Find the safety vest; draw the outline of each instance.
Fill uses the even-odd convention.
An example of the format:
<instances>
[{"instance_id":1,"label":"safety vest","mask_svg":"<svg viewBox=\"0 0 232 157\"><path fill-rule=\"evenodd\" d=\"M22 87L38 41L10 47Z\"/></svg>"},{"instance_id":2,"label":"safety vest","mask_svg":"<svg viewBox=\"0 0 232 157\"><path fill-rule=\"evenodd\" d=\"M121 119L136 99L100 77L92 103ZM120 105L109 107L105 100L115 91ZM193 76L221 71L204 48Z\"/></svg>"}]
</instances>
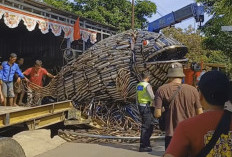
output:
<instances>
[{"instance_id":1,"label":"safety vest","mask_svg":"<svg viewBox=\"0 0 232 157\"><path fill-rule=\"evenodd\" d=\"M146 88L149 83L145 82L141 82L137 85L136 89L137 93L138 101L140 104L146 104L152 101L148 93L147 92Z\"/></svg>"}]
</instances>

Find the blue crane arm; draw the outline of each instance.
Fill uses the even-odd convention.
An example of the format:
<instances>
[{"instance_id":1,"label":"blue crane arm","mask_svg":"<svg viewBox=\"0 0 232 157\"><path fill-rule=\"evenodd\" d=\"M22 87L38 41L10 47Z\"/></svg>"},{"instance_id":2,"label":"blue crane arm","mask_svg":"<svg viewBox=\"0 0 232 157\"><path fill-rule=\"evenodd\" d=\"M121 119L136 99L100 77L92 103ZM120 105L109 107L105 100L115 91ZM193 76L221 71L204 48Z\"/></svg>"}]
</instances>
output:
<instances>
[{"instance_id":1,"label":"blue crane arm","mask_svg":"<svg viewBox=\"0 0 232 157\"><path fill-rule=\"evenodd\" d=\"M148 31L154 32L158 32L162 29L169 26L176 24L182 21L191 17L194 17L197 23L198 22L203 22L204 20L204 6L196 3L192 3L176 11L170 13L148 24Z\"/></svg>"}]
</instances>

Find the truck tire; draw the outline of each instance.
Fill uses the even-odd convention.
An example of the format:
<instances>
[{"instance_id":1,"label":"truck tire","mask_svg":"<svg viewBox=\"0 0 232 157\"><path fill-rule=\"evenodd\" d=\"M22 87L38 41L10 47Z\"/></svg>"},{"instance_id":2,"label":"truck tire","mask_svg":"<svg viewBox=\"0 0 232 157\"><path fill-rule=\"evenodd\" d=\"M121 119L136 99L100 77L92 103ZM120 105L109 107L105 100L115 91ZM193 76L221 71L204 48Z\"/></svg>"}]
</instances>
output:
<instances>
[{"instance_id":1,"label":"truck tire","mask_svg":"<svg viewBox=\"0 0 232 157\"><path fill-rule=\"evenodd\" d=\"M0 157L26 157L24 152L23 149L19 143L14 140L10 138L0 138Z\"/></svg>"}]
</instances>

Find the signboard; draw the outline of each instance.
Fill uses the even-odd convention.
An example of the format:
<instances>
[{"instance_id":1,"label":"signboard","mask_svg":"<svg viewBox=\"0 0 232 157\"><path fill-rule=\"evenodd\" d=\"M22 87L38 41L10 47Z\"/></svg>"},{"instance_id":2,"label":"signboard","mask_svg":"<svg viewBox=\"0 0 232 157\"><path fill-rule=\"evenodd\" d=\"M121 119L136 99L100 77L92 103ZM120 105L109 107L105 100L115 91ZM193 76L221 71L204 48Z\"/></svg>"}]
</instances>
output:
<instances>
[{"instance_id":1,"label":"signboard","mask_svg":"<svg viewBox=\"0 0 232 157\"><path fill-rule=\"evenodd\" d=\"M232 31L232 26L221 26L221 30L227 32Z\"/></svg>"}]
</instances>

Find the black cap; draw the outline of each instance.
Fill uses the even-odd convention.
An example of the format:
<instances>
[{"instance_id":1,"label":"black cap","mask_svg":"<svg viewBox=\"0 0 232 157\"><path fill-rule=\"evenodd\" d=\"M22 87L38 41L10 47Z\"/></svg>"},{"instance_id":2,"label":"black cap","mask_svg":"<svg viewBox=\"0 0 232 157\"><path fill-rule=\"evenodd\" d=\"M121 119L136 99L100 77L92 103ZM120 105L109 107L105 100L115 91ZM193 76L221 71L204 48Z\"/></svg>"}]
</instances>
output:
<instances>
[{"instance_id":1,"label":"black cap","mask_svg":"<svg viewBox=\"0 0 232 157\"><path fill-rule=\"evenodd\" d=\"M17 55L15 53L11 53L10 56L12 58L17 58Z\"/></svg>"},{"instance_id":2,"label":"black cap","mask_svg":"<svg viewBox=\"0 0 232 157\"><path fill-rule=\"evenodd\" d=\"M205 97L206 101L212 105L223 106L225 102L229 100L230 90L230 85L229 80L226 75L221 72L217 71L211 71L207 72L203 75L202 76L198 85L199 85L199 88L204 97Z\"/></svg>"}]
</instances>

